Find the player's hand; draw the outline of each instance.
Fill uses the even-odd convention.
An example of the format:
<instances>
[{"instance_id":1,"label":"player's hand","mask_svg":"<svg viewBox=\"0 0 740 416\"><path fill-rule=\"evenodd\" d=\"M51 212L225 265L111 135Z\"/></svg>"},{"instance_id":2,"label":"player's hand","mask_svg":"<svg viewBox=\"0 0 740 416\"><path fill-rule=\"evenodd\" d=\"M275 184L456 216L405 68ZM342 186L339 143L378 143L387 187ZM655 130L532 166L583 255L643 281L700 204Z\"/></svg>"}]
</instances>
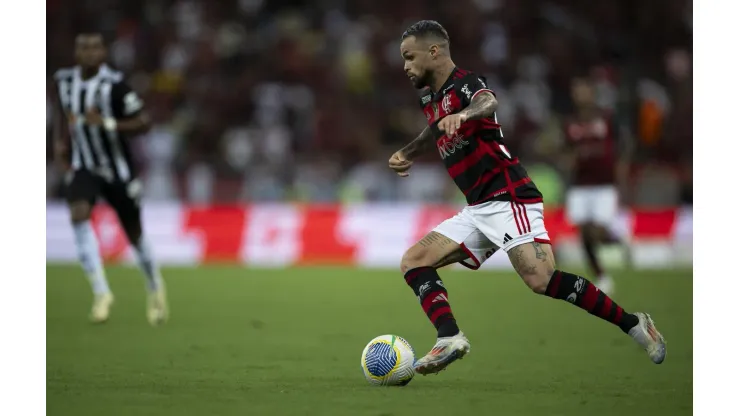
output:
<instances>
[{"instance_id":1,"label":"player's hand","mask_svg":"<svg viewBox=\"0 0 740 416\"><path fill-rule=\"evenodd\" d=\"M447 136L452 137L455 133L460 127L468 118L463 114L452 114L445 117L439 121L438 126L440 130L445 132Z\"/></svg>"},{"instance_id":2,"label":"player's hand","mask_svg":"<svg viewBox=\"0 0 740 416\"><path fill-rule=\"evenodd\" d=\"M395 171L399 176L404 177L409 175L408 171L413 163L413 161L407 159L401 151L398 151L393 154L389 160L389 167Z\"/></svg>"},{"instance_id":3,"label":"player's hand","mask_svg":"<svg viewBox=\"0 0 740 416\"><path fill-rule=\"evenodd\" d=\"M103 124L103 119L99 112L95 109L92 109L85 113L85 123L92 126L99 126Z\"/></svg>"}]
</instances>

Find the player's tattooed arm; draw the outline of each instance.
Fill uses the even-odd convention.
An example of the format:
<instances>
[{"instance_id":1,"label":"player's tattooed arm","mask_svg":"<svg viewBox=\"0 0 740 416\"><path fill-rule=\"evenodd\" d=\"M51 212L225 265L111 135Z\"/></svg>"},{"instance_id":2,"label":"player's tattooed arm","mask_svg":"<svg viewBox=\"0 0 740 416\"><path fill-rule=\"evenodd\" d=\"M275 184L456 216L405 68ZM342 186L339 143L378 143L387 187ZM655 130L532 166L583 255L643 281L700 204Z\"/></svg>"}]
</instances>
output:
<instances>
[{"instance_id":1,"label":"player's tattooed arm","mask_svg":"<svg viewBox=\"0 0 740 416\"><path fill-rule=\"evenodd\" d=\"M466 120L472 120L484 118L492 116L498 107L498 102L493 94L487 91L482 91L475 96L466 108L458 113L461 116Z\"/></svg>"},{"instance_id":2,"label":"player's tattooed arm","mask_svg":"<svg viewBox=\"0 0 740 416\"><path fill-rule=\"evenodd\" d=\"M433 131L428 125L420 134L420 135L403 148L402 147L401 152L408 160L412 160L429 150L434 148L436 141Z\"/></svg>"},{"instance_id":3,"label":"player's tattooed arm","mask_svg":"<svg viewBox=\"0 0 740 416\"><path fill-rule=\"evenodd\" d=\"M436 142L434 130L431 127L427 126L416 139L412 141L406 146L392 155L389 161L389 167L395 171L399 176L403 177L410 176L408 171L412 165L414 159L430 149L432 149Z\"/></svg>"}]
</instances>

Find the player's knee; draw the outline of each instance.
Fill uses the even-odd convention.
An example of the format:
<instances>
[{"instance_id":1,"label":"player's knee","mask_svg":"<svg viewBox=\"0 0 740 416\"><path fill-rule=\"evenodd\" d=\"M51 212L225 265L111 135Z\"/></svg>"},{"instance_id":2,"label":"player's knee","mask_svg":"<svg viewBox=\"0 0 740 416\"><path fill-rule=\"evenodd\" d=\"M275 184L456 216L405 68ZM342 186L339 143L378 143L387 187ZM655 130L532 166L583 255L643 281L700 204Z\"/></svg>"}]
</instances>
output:
<instances>
[{"instance_id":1,"label":"player's knee","mask_svg":"<svg viewBox=\"0 0 740 416\"><path fill-rule=\"evenodd\" d=\"M132 220L122 221L122 225L127 236L130 242L135 245L140 241L142 234L142 230L141 225L138 221Z\"/></svg>"},{"instance_id":2,"label":"player's knee","mask_svg":"<svg viewBox=\"0 0 740 416\"><path fill-rule=\"evenodd\" d=\"M546 292L549 282L549 278L544 280L543 276L533 276L528 279L523 279L527 285L534 293L539 294L543 294Z\"/></svg>"},{"instance_id":3,"label":"player's knee","mask_svg":"<svg viewBox=\"0 0 740 416\"><path fill-rule=\"evenodd\" d=\"M545 294L551 278L554 272L554 268L547 267L522 276L525 283L534 293L539 294Z\"/></svg>"},{"instance_id":4,"label":"player's knee","mask_svg":"<svg viewBox=\"0 0 740 416\"><path fill-rule=\"evenodd\" d=\"M427 258L429 257L425 251L421 249L417 246L414 246L406 251L402 257L400 267L401 270L404 274L410 270L420 267L430 267L433 263Z\"/></svg>"},{"instance_id":5,"label":"player's knee","mask_svg":"<svg viewBox=\"0 0 740 416\"><path fill-rule=\"evenodd\" d=\"M587 241L591 241L595 239L596 235L596 230L594 224L590 222L582 224L581 223L580 230L583 239Z\"/></svg>"},{"instance_id":6,"label":"player's knee","mask_svg":"<svg viewBox=\"0 0 740 416\"><path fill-rule=\"evenodd\" d=\"M77 201L69 204L70 218L73 223L78 223L86 221L90 219L92 207L87 201Z\"/></svg>"}]
</instances>

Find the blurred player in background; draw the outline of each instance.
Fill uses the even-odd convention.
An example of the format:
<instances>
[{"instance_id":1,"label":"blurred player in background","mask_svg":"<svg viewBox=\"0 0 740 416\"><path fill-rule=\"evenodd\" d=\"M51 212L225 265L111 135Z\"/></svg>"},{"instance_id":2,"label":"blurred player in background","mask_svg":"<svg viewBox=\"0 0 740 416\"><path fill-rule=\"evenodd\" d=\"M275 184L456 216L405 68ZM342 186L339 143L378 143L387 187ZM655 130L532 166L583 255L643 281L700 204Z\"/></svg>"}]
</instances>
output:
<instances>
[{"instance_id":1,"label":"blurred player in background","mask_svg":"<svg viewBox=\"0 0 740 416\"><path fill-rule=\"evenodd\" d=\"M595 87L589 77L578 77L573 80L571 93L575 111L564 123L565 154L572 174L571 186L567 193L566 204L566 214L570 223L578 227L589 266L596 279L594 283L604 292L611 294L615 288L613 280L605 271L598 257L598 250L601 245L619 243L611 228L618 215L619 201L619 193L617 183L625 183L628 172L628 163L629 141L620 138L613 115L597 107Z\"/></svg>"},{"instance_id":2,"label":"blurred player in background","mask_svg":"<svg viewBox=\"0 0 740 416\"><path fill-rule=\"evenodd\" d=\"M135 252L139 264L146 277L146 287L148 292L147 317L152 326L164 323L169 316L164 283L149 246L143 236L139 200L142 188L131 159L128 140L133 136L146 132L151 126L141 98L125 83L123 74L105 65L106 50L101 33L82 33L77 36L75 47L76 67L58 69L54 77L56 92L54 114L54 150L56 162L65 173L65 194L69 208L79 259L92 287L94 300L90 315L90 320L97 323L107 321L114 300L105 273L97 239L90 220L92 210L98 197L104 198L113 208Z\"/></svg>"},{"instance_id":3,"label":"blurred player in background","mask_svg":"<svg viewBox=\"0 0 740 416\"><path fill-rule=\"evenodd\" d=\"M415 158L427 151L437 150L451 178L466 197L468 205L455 216L442 222L435 229L406 251L401 261L401 268L407 284L412 288L428 318L437 330L437 341L431 351L416 362L416 371L422 374L437 373L470 351L470 342L460 330L451 308L447 291L437 271L439 267L458 262L476 269L500 247L507 253L514 268L531 290L539 294L569 302L618 327L645 349L653 362L660 363L665 359L665 343L649 315L642 313L628 313L584 277L556 269L554 258L544 220L542 196L517 158L504 146L502 130L496 119L497 99L482 77L457 67L450 57L450 37L439 23L426 20L412 25L402 36L400 51L404 61L404 70L414 87L420 90L420 104L429 124L419 136L405 147L391 156L389 166L401 176L407 176Z\"/></svg>"}]
</instances>

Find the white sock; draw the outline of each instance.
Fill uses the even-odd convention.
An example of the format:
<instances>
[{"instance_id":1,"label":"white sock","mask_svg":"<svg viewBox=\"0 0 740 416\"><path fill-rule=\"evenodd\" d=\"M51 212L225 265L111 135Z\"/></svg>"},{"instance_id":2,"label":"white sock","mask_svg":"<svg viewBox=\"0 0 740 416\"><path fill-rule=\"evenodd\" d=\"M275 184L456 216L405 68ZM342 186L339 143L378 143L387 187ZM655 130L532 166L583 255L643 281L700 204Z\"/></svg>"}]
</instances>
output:
<instances>
[{"instance_id":1,"label":"white sock","mask_svg":"<svg viewBox=\"0 0 740 416\"><path fill-rule=\"evenodd\" d=\"M110 293L110 289L106 277L96 235L89 220L74 224L73 225L74 234L79 258L81 265L87 276L95 295Z\"/></svg>"},{"instance_id":2,"label":"white sock","mask_svg":"<svg viewBox=\"0 0 740 416\"><path fill-rule=\"evenodd\" d=\"M152 291L158 290L161 286L162 278L158 267L153 258L150 246L144 237L142 236L139 241L134 247L139 266L147 278L147 290Z\"/></svg>"}]
</instances>

